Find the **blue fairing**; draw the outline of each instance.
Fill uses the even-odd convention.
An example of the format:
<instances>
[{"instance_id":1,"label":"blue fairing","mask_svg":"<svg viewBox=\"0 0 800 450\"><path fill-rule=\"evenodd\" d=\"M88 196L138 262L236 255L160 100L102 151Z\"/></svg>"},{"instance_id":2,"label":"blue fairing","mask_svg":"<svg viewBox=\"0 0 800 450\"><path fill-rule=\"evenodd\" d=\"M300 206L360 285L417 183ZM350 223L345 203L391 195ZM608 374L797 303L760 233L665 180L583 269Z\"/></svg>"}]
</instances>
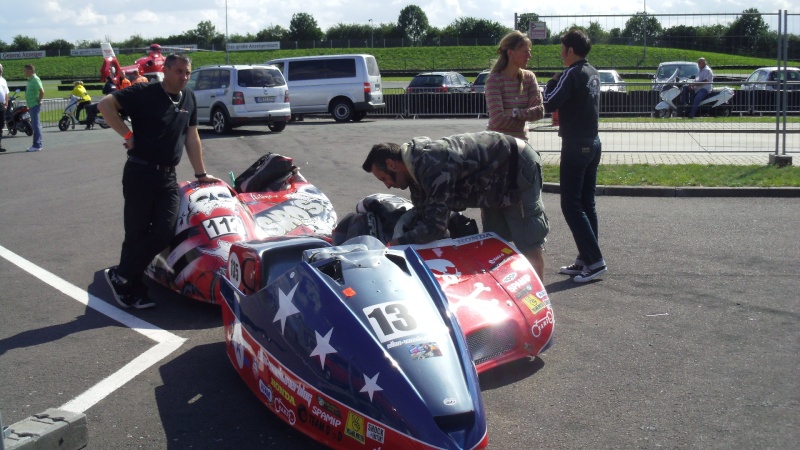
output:
<instances>
[{"instance_id":1,"label":"blue fairing","mask_svg":"<svg viewBox=\"0 0 800 450\"><path fill-rule=\"evenodd\" d=\"M324 394L395 430L435 447L448 448L474 448L486 434L486 420L475 370L458 323L447 314L446 300L436 280L413 249L387 250L382 244L361 240L360 244L309 251L295 267L272 281L265 289L246 298L226 280L220 292L245 332L295 376Z\"/></svg>"}]
</instances>

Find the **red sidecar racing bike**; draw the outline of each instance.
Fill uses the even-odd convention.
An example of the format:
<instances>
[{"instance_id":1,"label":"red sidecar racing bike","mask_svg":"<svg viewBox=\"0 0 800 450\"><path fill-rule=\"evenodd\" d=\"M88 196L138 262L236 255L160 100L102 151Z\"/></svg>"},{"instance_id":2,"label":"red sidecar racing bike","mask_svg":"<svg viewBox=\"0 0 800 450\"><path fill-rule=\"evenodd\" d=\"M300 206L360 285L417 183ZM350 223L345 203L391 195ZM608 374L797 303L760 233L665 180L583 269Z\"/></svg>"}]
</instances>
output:
<instances>
[{"instance_id":1,"label":"red sidecar racing bike","mask_svg":"<svg viewBox=\"0 0 800 450\"><path fill-rule=\"evenodd\" d=\"M472 449L487 446L486 420L476 374L516 359L534 357L551 344L555 318L546 290L526 259L510 244L491 233L451 238L421 246L385 247L386 233L356 232L334 233L337 217L327 197L300 175L289 159L271 154L254 164L256 176L239 176L235 190L224 184L183 183L181 211L172 244L154 259L147 272L154 280L191 298L221 305L228 355L236 370L257 397L282 420L316 440L334 448L395 449L423 448ZM386 202L377 201L370 211L357 212L366 223L390 222L378 211Z\"/></svg>"}]
</instances>

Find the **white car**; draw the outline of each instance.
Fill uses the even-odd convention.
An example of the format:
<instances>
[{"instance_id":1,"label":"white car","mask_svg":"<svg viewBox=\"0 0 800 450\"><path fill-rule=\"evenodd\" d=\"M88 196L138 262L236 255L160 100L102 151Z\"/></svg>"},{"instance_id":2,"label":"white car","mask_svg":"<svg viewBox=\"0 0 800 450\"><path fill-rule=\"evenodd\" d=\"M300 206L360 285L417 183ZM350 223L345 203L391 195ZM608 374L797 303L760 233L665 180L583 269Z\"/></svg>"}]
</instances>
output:
<instances>
[{"instance_id":1,"label":"white car","mask_svg":"<svg viewBox=\"0 0 800 450\"><path fill-rule=\"evenodd\" d=\"M193 71L187 86L194 91L197 103L198 123L211 125L216 134L227 134L232 128L248 124L267 125L272 132L279 132L284 130L291 116L288 86L281 72L277 67L264 65L216 65L201 67Z\"/></svg>"},{"instance_id":2,"label":"white car","mask_svg":"<svg viewBox=\"0 0 800 450\"><path fill-rule=\"evenodd\" d=\"M777 82L787 80L787 90L800 90L800 68L794 67L787 67L784 73L783 68L773 67L763 67L756 70L749 76L741 87L742 90L778 90Z\"/></svg>"},{"instance_id":3,"label":"white car","mask_svg":"<svg viewBox=\"0 0 800 450\"><path fill-rule=\"evenodd\" d=\"M616 70L598 70L601 84L601 92L626 92L626 87L622 78Z\"/></svg>"}]
</instances>

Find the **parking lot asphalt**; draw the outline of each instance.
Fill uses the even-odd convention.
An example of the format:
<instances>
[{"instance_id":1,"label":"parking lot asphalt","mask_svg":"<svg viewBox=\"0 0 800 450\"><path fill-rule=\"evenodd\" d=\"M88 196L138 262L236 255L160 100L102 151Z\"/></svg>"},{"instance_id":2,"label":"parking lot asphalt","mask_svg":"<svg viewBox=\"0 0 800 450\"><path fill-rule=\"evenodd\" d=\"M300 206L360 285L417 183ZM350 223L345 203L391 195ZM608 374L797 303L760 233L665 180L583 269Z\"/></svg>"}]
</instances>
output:
<instances>
[{"instance_id":1,"label":"parking lot asphalt","mask_svg":"<svg viewBox=\"0 0 800 450\"><path fill-rule=\"evenodd\" d=\"M480 377L492 449L555 448L794 448L800 440L800 383L795 375L800 364L800 311L795 284L800 272L800 242L797 238L800 204L797 198L642 197L605 195L598 198L601 243L610 271L599 281L581 285L556 272L574 257L574 244L558 208L558 195L543 194L550 222L544 280L555 310L556 344L537 359L510 365ZM319 448L264 409L238 377L224 354L224 336L218 307L191 301L153 285L154 311L118 311L103 279L102 270L116 263L122 238L121 176L124 154L121 141L112 130L61 132L47 129L42 153L24 153L17 148L29 145L29 137L3 140L10 152L0 155L0 255L0 410L6 426L51 408L68 406L86 414L89 448L185 449L190 448ZM291 125L277 135L262 127L239 129L226 138L201 131L208 171L217 175L238 174L268 150L291 156L304 175L328 195L341 218L364 196L387 190L359 167L371 144L382 141L402 142L415 135L441 136L483 129L485 120L369 120L348 125L317 119ZM192 179L192 169L185 157L178 168L178 179Z\"/></svg>"}]
</instances>

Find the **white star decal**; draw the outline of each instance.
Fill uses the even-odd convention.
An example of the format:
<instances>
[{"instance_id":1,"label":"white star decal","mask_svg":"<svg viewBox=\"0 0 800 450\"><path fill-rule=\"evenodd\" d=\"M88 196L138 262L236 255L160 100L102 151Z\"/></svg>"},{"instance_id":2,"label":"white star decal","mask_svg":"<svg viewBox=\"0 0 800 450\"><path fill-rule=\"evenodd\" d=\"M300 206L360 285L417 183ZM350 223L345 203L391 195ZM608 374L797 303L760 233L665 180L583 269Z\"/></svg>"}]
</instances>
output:
<instances>
[{"instance_id":1,"label":"white star decal","mask_svg":"<svg viewBox=\"0 0 800 450\"><path fill-rule=\"evenodd\" d=\"M365 386L359 391L369 393L370 401L372 401L374 392L384 390L378 386L376 381L379 375L379 371L374 377L370 378L364 373Z\"/></svg>"},{"instance_id":2,"label":"white star decal","mask_svg":"<svg viewBox=\"0 0 800 450\"><path fill-rule=\"evenodd\" d=\"M315 329L316 340L317 344L315 348L310 355L311 357L316 356L320 356L321 366L324 370L326 355L328 354L337 352L330 344L329 342L333 329L332 327L331 329L323 338Z\"/></svg>"},{"instance_id":3,"label":"white star decal","mask_svg":"<svg viewBox=\"0 0 800 450\"><path fill-rule=\"evenodd\" d=\"M281 320L281 330L282 334L284 332L286 317L300 312L293 304L292 299L298 286L296 284L287 295L279 287L279 308L273 321L273 322Z\"/></svg>"}]
</instances>

